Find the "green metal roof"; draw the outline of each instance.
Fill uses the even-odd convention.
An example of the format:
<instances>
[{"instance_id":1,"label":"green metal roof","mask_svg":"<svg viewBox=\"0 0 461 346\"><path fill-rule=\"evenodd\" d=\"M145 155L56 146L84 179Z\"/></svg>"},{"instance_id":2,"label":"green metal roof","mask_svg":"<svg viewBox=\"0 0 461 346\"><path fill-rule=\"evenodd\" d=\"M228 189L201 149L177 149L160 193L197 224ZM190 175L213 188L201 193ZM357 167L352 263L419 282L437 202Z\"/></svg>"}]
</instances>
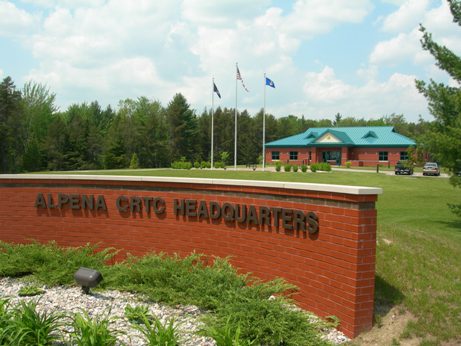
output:
<instances>
[{"instance_id":1,"label":"green metal roof","mask_svg":"<svg viewBox=\"0 0 461 346\"><path fill-rule=\"evenodd\" d=\"M415 141L407 137L397 133L392 126L376 126L374 127L345 127L323 128L311 128L304 132L296 135L280 139L272 142L266 143L266 147L270 148L277 147L298 147L315 146L319 147L346 146L374 147L378 146L399 147L406 147L415 145ZM329 135L334 138L330 141L326 140L322 140L322 138Z\"/></svg>"}]
</instances>

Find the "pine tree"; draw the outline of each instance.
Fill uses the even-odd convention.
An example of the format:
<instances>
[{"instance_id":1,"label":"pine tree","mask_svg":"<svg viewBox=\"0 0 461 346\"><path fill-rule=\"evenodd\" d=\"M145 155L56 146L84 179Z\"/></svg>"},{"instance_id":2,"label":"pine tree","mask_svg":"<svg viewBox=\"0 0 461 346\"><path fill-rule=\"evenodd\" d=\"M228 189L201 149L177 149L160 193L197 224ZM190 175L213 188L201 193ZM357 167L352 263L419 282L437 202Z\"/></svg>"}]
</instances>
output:
<instances>
[{"instance_id":1,"label":"pine tree","mask_svg":"<svg viewBox=\"0 0 461 346\"><path fill-rule=\"evenodd\" d=\"M440 69L444 70L458 83L458 87L445 85L431 80L428 84L420 80L416 81L416 85L419 91L428 99L429 105L429 109L435 119L432 126L422 138L421 142L424 148L451 173L450 181L454 186L461 187L461 177L457 175L461 170L461 89L459 86L461 83L461 58L455 54L448 48L434 41L431 33L427 32L425 27L421 25L420 29L423 34L421 42L423 48L431 53L434 57L437 65ZM447 0L455 23L461 25L461 0ZM461 216L461 204L456 206L451 206L453 211Z\"/></svg>"},{"instance_id":2,"label":"pine tree","mask_svg":"<svg viewBox=\"0 0 461 346\"><path fill-rule=\"evenodd\" d=\"M172 161L176 160L184 156L190 161L193 160L194 156L198 149L197 135L198 133L197 120L186 99L182 94L178 93L169 104L166 110L167 118L169 124L170 134L170 141L171 157Z\"/></svg>"},{"instance_id":3,"label":"pine tree","mask_svg":"<svg viewBox=\"0 0 461 346\"><path fill-rule=\"evenodd\" d=\"M11 77L5 77L0 85L0 173L15 173L22 170L22 156L24 152L24 139L25 135L24 116L22 101L21 92L17 90Z\"/></svg>"}]
</instances>

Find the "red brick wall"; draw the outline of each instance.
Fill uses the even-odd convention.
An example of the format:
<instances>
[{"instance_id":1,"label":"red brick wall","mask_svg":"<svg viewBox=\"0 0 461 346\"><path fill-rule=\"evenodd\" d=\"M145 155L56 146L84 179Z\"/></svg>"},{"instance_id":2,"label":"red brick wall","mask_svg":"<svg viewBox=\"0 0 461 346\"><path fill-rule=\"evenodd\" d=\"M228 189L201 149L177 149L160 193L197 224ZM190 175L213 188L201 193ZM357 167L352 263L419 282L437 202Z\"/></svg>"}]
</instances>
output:
<instances>
[{"instance_id":1,"label":"red brick wall","mask_svg":"<svg viewBox=\"0 0 461 346\"><path fill-rule=\"evenodd\" d=\"M363 194L324 192L309 187L297 188L282 187L281 183L274 183L276 187L270 187L258 182L255 186L233 185L215 180L201 180L206 183L167 181L141 181L125 177L115 180L101 178L82 180L76 177L39 179L25 179L0 176L0 240L8 242L25 243L34 239L44 243L53 240L64 246L77 246L89 243L100 243L104 247L113 247L138 255L151 251L182 254L187 255L193 251L216 256L232 256L231 262L245 272L251 272L263 279L281 277L298 286L300 290L294 297L300 306L321 316L336 315L341 321L340 328L346 335L353 337L372 326L375 267L376 225L376 191ZM315 212L319 220L319 232L313 235L303 232L285 232L283 228L250 225L192 219L173 215L172 206L174 199L189 199L294 209ZM38 193L55 195L59 193L68 194L103 195L107 204L107 211L72 210L68 205L61 209L39 209L34 204ZM119 212L115 206L116 200L120 195L144 197L161 197L166 202L166 214L159 217L155 213Z\"/></svg>"},{"instance_id":2,"label":"red brick wall","mask_svg":"<svg viewBox=\"0 0 461 346\"><path fill-rule=\"evenodd\" d=\"M280 158L279 160L283 165L288 163L297 165L308 164L308 156L309 150L305 148L276 148L272 149L266 149L266 163L276 163L272 159L272 152L277 150L280 154ZM298 160L290 160L290 151L298 152ZM309 151L313 151L312 149Z\"/></svg>"},{"instance_id":3,"label":"red brick wall","mask_svg":"<svg viewBox=\"0 0 461 346\"><path fill-rule=\"evenodd\" d=\"M409 149L405 147L397 148L388 148L384 147L380 148L352 148L348 149L347 147L339 148L322 148L310 147L306 148L270 148L266 149L266 163L274 163L272 160L272 151L280 151L280 161L285 164L289 158L289 151L298 151L298 161L289 161L292 163L301 164L303 159L307 161L309 151L312 151L312 162L322 162L322 151L337 150L342 150L341 164L345 165L345 161L351 161L353 166L376 166L376 164L388 164L389 160L389 165L394 166L400 159L400 152L406 151ZM388 161L378 161L379 156L377 155L382 151L388 151ZM358 164L360 160L362 164Z\"/></svg>"},{"instance_id":4,"label":"red brick wall","mask_svg":"<svg viewBox=\"0 0 461 346\"><path fill-rule=\"evenodd\" d=\"M409 149L404 147L400 148L388 148L384 147L382 148L354 148L350 150L349 156L351 161L358 160L363 162L363 166L376 166L376 164L388 164L388 161L379 161L379 152L388 152L388 157L389 165L394 166L400 159L400 152L406 151Z\"/></svg>"}]
</instances>

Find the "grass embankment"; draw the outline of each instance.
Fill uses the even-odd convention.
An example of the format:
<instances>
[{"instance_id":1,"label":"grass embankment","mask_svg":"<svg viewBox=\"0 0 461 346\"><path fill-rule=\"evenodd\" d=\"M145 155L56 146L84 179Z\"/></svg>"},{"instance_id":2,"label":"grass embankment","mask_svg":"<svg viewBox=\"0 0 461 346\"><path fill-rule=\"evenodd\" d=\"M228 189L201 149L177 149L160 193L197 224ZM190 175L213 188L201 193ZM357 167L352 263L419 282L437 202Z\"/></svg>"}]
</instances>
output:
<instances>
[{"instance_id":1,"label":"grass embankment","mask_svg":"<svg viewBox=\"0 0 461 346\"><path fill-rule=\"evenodd\" d=\"M206 326L202 333L216 339L231 340L221 345L325 345L329 344L319 339L319 329L325 327L325 323L310 324L308 317L305 313L287 308L287 300L277 294L293 289L292 286L280 280L263 283L240 274L224 259L216 259L209 266L208 259L195 254L183 259L158 255L147 255L141 258L130 257L126 261L113 265L104 264L115 254L110 250L95 252L93 247L73 248L62 249L51 243L47 245L35 244L13 245L0 242L0 276L25 276L29 280L35 280L48 285L69 285L74 283L73 275L80 266L95 268L101 271L104 279L100 287L124 290L144 294L152 301L175 305L180 304L194 304L209 311L204 320ZM9 323L1 323L5 319L0 310L0 342ZM268 299L275 294L276 298Z\"/></svg>"},{"instance_id":2,"label":"grass embankment","mask_svg":"<svg viewBox=\"0 0 461 346\"><path fill-rule=\"evenodd\" d=\"M158 176L193 177L289 181L383 187L384 193L378 198L378 235L377 258L376 303L386 311L386 307L403 304L417 319L409 323L401 337L419 337L425 345L438 344L444 341L458 340L461 329L461 220L448 211L447 203L460 203L460 190L449 185L448 179L427 177L391 176L379 174L343 172L319 173L289 173L211 170L193 170L189 171L173 170L122 170L118 171L97 171L85 173L98 174Z\"/></svg>"}]
</instances>

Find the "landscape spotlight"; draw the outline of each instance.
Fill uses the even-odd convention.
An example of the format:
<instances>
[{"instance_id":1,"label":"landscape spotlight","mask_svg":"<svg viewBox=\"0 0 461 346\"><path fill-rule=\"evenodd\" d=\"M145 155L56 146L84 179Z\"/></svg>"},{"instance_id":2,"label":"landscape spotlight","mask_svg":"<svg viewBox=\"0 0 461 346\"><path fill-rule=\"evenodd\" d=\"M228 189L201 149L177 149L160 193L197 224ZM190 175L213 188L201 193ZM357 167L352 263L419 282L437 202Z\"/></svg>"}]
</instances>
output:
<instances>
[{"instance_id":1,"label":"landscape spotlight","mask_svg":"<svg viewBox=\"0 0 461 346\"><path fill-rule=\"evenodd\" d=\"M80 267L74 275L74 279L75 279L78 285L82 286L82 290L83 290L85 294L89 294L90 288L96 287L102 280L103 278L101 273L95 270L83 267Z\"/></svg>"}]
</instances>

